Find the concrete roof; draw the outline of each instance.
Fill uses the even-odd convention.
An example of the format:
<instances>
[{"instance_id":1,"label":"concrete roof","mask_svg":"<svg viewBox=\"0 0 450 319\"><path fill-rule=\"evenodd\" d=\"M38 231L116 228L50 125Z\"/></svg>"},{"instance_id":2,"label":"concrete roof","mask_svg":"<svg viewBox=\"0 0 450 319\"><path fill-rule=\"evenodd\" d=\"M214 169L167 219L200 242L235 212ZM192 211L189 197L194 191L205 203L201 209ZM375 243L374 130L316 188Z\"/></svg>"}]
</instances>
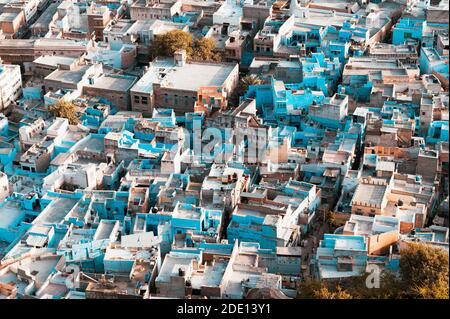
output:
<instances>
[{"instance_id":1,"label":"concrete roof","mask_svg":"<svg viewBox=\"0 0 450 319\"><path fill-rule=\"evenodd\" d=\"M64 70L58 69L49 74L45 79L46 80L56 81L59 82L72 84L77 85L82 79L84 75L89 68L90 66L86 65L76 70Z\"/></svg>"},{"instance_id":2,"label":"concrete roof","mask_svg":"<svg viewBox=\"0 0 450 319\"><path fill-rule=\"evenodd\" d=\"M178 89L195 91L202 86L221 86L234 68L234 66L215 64L207 64L187 63L182 67L177 67L167 74L162 86L167 87L172 87Z\"/></svg>"},{"instance_id":3,"label":"concrete roof","mask_svg":"<svg viewBox=\"0 0 450 319\"><path fill-rule=\"evenodd\" d=\"M182 66L176 66L172 59L156 59L151 65L149 69L144 75L131 90L137 92L148 93L152 92L152 87L153 83L161 83L161 87L179 89L177 90L197 91L199 87L206 86L222 86L224 82L233 70L235 66L230 64L208 63L196 63L198 62L187 63Z\"/></svg>"},{"instance_id":4,"label":"concrete roof","mask_svg":"<svg viewBox=\"0 0 450 319\"><path fill-rule=\"evenodd\" d=\"M76 58L64 56L45 55L37 58L32 62L36 64L41 64L55 66L55 68L58 64L67 65L71 65L76 59Z\"/></svg>"},{"instance_id":5,"label":"concrete roof","mask_svg":"<svg viewBox=\"0 0 450 319\"><path fill-rule=\"evenodd\" d=\"M103 75L96 79L95 78L94 84L85 86L89 87L93 87L101 89L120 91L124 91L125 92L129 90L137 80L137 77L133 76L119 76L107 74L103 74Z\"/></svg>"},{"instance_id":6,"label":"concrete roof","mask_svg":"<svg viewBox=\"0 0 450 319\"><path fill-rule=\"evenodd\" d=\"M366 203L380 208L386 191L387 187L386 185L368 184L362 184L361 182L358 186L354 195L352 202L362 203Z\"/></svg>"}]
</instances>

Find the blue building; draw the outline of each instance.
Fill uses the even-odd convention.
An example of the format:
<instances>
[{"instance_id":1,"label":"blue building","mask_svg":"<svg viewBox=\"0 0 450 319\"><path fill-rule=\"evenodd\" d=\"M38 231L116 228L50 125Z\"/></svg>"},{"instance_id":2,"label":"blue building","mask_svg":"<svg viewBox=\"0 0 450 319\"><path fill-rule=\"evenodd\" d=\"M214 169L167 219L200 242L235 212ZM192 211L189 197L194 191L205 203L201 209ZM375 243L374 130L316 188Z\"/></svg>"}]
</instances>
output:
<instances>
[{"instance_id":1,"label":"blue building","mask_svg":"<svg viewBox=\"0 0 450 319\"><path fill-rule=\"evenodd\" d=\"M343 278L348 277L358 276L362 275L365 271L367 260L367 245L366 238L362 236L353 236L343 235L325 234L324 239L320 241L315 258L315 264L318 278L322 280Z\"/></svg>"},{"instance_id":2,"label":"blue building","mask_svg":"<svg viewBox=\"0 0 450 319\"><path fill-rule=\"evenodd\" d=\"M448 121L434 121L430 123L430 124L426 138L426 142L435 144L439 142L448 142L449 140L449 125Z\"/></svg>"},{"instance_id":3,"label":"blue building","mask_svg":"<svg viewBox=\"0 0 450 319\"><path fill-rule=\"evenodd\" d=\"M407 41L411 40L415 40L420 41L422 40L423 33L426 26L426 21L421 18L401 18L393 28L392 37L392 44L396 45L403 44Z\"/></svg>"}]
</instances>

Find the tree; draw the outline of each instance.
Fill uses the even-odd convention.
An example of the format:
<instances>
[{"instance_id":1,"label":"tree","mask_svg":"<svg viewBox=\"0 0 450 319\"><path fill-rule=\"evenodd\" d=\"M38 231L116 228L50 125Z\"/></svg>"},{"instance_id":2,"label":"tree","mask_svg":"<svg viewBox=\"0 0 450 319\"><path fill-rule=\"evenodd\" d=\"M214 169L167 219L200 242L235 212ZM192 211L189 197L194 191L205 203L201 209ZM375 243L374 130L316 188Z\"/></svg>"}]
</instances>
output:
<instances>
[{"instance_id":1,"label":"tree","mask_svg":"<svg viewBox=\"0 0 450 319\"><path fill-rule=\"evenodd\" d=\"M217 52L214 40L210 38L208 38L203 37L195 40L194 43L193 51L191 59L195 60L210 61L219 62L222 60L222 56Z\"/></svg>"},{"instance_id":2,"label":"tree","mask_svg":"<svg viewBox=\"0 0 450 319\"><path fill-rule=\"evenodd\" d=\"M53 114L56 117L60 117L68 119L70 125L71 124L77 124L80 122L78 116L77 117L76 105L70 102L68 102L62 99L59 99L55 104L51 105L50 105L49 109Z\"/></svg>"},{"instance_id":3,"label":"tree","mask_svg":"<svg viewBox=\"0 0 450 319\"><path fill-rule=\"evenodd\" d=\"M247 75L241 78L238 84L231 97L231 103L237 106L239 103L239 98L245 94L250 86L256 85L260 85L264 83L264 81L256 75L252 74L253 75Z\"/></svg>"},{"instance_id":4,"label":"tree","mask_svg":"<svg viewBox=\"0 0 450 319\"><path fill-rule=\"evenodd\" d=\"M174 55L175 51L184 49L189 58L192 54L193 39L191 34L181 30L173 30L164 34L157 36L154 40L151 47L151 52L153 57L160 56L171 57Z\"/></svg>"},{"instance_id":5,"label":"tree","mask_svg":"<svg viewBox=\"0 0 450 319\"><path fill-rule=\"evenodd\" d=\"M400 266L401 285L406 297L420 298L449 299L449 254L442 249L433 247L429 245L415 243L408 245L408 247L401 251Z\"/></svg>"},{"instance_id":6,"label":"tree","mask_svg":"<svg viewBox=\"0 0 450 319\"><path fill-rule=\"evenodd\" d=\"M323 283L317 280L310 279L306 279L305 281L301 283L297 291L297 298L300 299L315 299L316 297L316 291L320 290L322 287Z\"/></svg>"},{"instance_id":7,"label":"tree","mask_svg":"<svg viewBox=\"0 0 450 319\"><path fill-rule=\"evenodd\" d=\"M256 75L252 74L250 75L248 75L241 78L240 83L241 86L245 93L250 86L256 85L260 85L264 83L264 81Z\"/></svg>"},{"instance_id":8,"label":"tree","mask_svg":"<svg viewBox=\"0 0 450 319\"><path fill-rule=\"evenodd\" d=\"M351 277L341 283L344 288L356 299L389 299L400 298L399 293L399 279L392 273L388 271L382 271L380 275L380 284L379 288L368 288L366 283L369 273L365 273L364 275L356 277Z\"/></svg>"},{"instance_id":9,"label":"tree","mask_svg":"<svg viewBox=\"0 0 450 319\"><path fill-rule=\"evenodd\" d=\"M345 290L340 286L338 285L335 290L330 290L326 287L322 287L319 291L316 292L316 298L319 299L353 299L353 296Z\"/></svg>"},{"instance_id":10,"label":"tree","mask_svg":"<svg viewBox=\"0 0 450 319\"><path fill-rule=\"evenodd\" d=\"M153 57L159 56L172 57L177 50L186 50L187 60L213 61L218 62L222 60L221 56L217 51L214 40L210 38L201 37L201 38L194 39L190 33L180 30L173 30L155 38L151 47L151 53Z\"/></svg>"},{"instance_id":11,"label":"tree","mask_svg":"<svg viewBox=\"0 0 450 319\"><path fill-rule=\"evenodd\" d=\"M297 296L298 299L352 299L353 297L349 292L344 289L339 285L334 285L323 282L317 281L319 280L308 279L300 285Z\"/></svg>"}]
</instances>

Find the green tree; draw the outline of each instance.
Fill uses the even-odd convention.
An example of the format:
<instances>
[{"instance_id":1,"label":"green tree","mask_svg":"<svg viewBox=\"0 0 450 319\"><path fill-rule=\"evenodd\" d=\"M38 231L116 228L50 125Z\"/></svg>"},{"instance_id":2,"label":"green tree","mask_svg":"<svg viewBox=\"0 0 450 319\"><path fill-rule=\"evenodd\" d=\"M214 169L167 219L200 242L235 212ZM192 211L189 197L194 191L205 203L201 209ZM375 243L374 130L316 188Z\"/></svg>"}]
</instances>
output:
<instances>
[{"instance_id":1,"label":"green tree","mask_svg":"<svg viewBox=\"0 0 450 319\"><path fill-rule=\"evenodd\" d=\"M52 112L55 117L58 117L67 118L69 122L69 124L77 124L80 122L77 114L76 105L70 102L68 102L62 99L60 99L54 104L49 106L49 110Z\"/></svg>"}]
</instances>

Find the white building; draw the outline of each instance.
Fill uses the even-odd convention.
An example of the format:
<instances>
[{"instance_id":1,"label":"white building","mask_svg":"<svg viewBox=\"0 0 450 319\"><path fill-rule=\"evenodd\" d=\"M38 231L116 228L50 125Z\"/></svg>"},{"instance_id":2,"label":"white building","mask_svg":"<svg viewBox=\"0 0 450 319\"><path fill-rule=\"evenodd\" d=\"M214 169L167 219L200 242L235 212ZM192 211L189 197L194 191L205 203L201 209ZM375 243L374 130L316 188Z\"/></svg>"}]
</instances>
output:
<instances>
[{"instance_id":1,"label":"white building","mask_svg":"<svg viewBox=\"0 0 450 319\"><path fill-rule=\"evenodd\" d=\"M90 190L95 189L96 185L96 165L91 163L86 165L70 164L63 165L59 166L57 170L54 171L43 179L43 191L45 192L59 190L69 191L70 192L79 189Z\"/></svg>"},{"instance_id":2,"label":"white building","mask_svg":"<svg viewBox=\"0 0 450 319\"><path fill-rule=\"evenodd\" d=\"M0 64L0 112L6 108L20 96L22 91L22 81L21 77L20 66L16 65L6 65Z\"/></svg>"},{"instance_id":3,"label":"white building","mask_svg":"<svg viewBox=\"0 0 450 319\"><path fill-rule=\"evenodd\" d=\"M218 25L223 25L225 24L235 28L239 28L242 20L243 14L243 9L240 1L236 0L226 0L221 6L213 15L213 24Z\"/></svg>"},{"instance_id":4,"label":"white building","mask_svg":"<svg viewBox=\"0 0 450 319\"><path fill-rule=\"evenodd\" d=\"M1 202L6 198L9 196L10 189L9 184L8 178L6 174L0 171L0 202Z\"/></svg>"}]
</instances>

